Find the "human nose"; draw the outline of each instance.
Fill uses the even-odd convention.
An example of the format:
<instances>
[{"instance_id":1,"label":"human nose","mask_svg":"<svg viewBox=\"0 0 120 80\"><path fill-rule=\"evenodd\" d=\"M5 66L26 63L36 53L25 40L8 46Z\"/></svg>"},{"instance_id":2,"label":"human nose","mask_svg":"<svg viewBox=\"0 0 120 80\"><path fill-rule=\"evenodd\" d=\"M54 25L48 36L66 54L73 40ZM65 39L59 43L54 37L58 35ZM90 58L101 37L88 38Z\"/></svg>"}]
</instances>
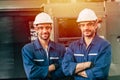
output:
<instances>
[{"instance_id":1,"label":"human nose","mask_svg":"<svg viewBox=\"0 0 120 80\"><path fill-rule=\"evenodd\" d=\"M47 28L43 28L43 32L47 32L48 29Z\"/></svg>"},{"instance_id":2,"label":"human nose","mask_svg":"<svg viewBox=\"0 0 120 80\"><path fill-rule=\"evenodd\" d=\"M84 29L88 29L89 27L86 23L84 26Z\"/></svg>"}]
</instances>

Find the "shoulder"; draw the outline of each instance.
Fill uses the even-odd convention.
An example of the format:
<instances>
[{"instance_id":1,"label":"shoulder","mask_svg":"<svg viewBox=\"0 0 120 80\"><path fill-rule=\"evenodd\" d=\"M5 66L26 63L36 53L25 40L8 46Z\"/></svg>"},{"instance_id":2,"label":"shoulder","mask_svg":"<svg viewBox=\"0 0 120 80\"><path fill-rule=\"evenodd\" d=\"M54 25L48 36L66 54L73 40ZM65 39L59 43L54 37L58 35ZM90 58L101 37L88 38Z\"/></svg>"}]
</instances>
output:
<instances>
[{"instance_id":1,"label":"shoulder","mask_svg":"<svg viewBox=\"0 0 120 80\"><path fill-rule=\"evenodd\" d=\"M74 46L72 47L76 46L80 46L79 45L81 41L81 38L78 40L72 41L69 45L69 47Z\"/></svg>"},{"instance_id":2,"label":"shoulder","mask_svg":"<svg viewBox=\"0 0 120 80\"><path fill-rule=\"evenodd\" d=\"M23 46L23 48L27 48L32 47L33 43L33 42L29 43L28 43Z\"/></svg>"},{"instance_id":3,"label":"shoulder","mask_svg":"<svg viewBox=\"0 0 120 80\"><path fill-rule=\"evenodd\" d=\"M98 40L101 45L111 45L109 41L108 40L104 38L98 37Z\"/></svg>"},{"instance_id":4,"label":"shoulder","mask_svg":"<svg viewBox=\"0 0 120 80\"><path fill-rule=\"evenodd\" d=\"M60 49L65 49L65 46L63 44L52 41L51 40L51 45L53 48Z\"/></svg>"},{"instance_id":5,"label":"shoulder","mask_svg":"<svg viewBox=\"0 0 120 80\"><path fill-rule=\"evenodd\" d=\"M109 41L107 39L103 38L102 38L98 36L95 40L94 43L94 47L98 48L102 51L109 48L110 49L111 49L111 45Z\"/></svg>"},{"instance_id":6,"label":"shoulder","mask_svg":"<svg viewBox=\"0 0 120 80\"><path fill-rule=\"evenodd\" d=\"M31 42L26 44L25 44L22 49L22 50L31 51L33 48L33 42Z\"/></svg>"}]
</instances>

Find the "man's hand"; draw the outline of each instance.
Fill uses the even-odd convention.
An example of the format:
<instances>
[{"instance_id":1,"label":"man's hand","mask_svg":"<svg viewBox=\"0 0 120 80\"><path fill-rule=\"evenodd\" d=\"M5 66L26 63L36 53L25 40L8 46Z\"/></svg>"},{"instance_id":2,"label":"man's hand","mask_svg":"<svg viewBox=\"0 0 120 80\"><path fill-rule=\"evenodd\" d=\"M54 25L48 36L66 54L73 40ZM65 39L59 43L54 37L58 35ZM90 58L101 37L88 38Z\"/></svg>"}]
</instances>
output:
<instances>
[{"instance_id":1,"label":"man's hand","mask_svg":"<svg viewBox=\"0 0 120 80\"><path fill-rule=\"evenodd\" d=\"M84 62L84 65L85 69L88 68L90 68L92 64L91 62Z\"/></svg>"},{"instance_id":2,"label":"man's hand","mask_svg":"<svg viewBox=\"0 0 120 80\"><path fill-rule=\"evenodd\" d=\"M88 77L85 71L81 71L83 72L79 72L78 75L86 78Z\"/></svg>"},{"instance_id":3,"label":"man's hand","mask_svg":"<svg viewBox=\"0 0 120 80\"><path fill-rule=\"evenodd\" d=\"M50 65L49 66L49 72L54 71L55 70L55 66L56 65L52 64Z\"/></svg>"},{"instance_id":4,"label":"man's hand","mask_svg":"<svg viewBox=\"0 0 120 80\"><path fill-rule=\"evenodd\" d=\"M77 73L86 69L91 67L92 63L90 62L85 62L81 63L78 63L76 66L75 74L76 73Z\"/></svg>"}]
</instances>

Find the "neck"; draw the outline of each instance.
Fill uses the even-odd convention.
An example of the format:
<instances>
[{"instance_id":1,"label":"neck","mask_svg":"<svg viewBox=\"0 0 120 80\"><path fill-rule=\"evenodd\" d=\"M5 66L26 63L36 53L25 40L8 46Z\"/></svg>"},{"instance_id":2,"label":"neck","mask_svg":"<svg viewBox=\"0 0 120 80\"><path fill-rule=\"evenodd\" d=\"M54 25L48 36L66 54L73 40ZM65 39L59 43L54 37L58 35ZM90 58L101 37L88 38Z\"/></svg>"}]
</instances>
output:
<instances>
[{"instance_id":1,"label":"neck","mask_svg":"<svg viewBox=\"0 0 120 80\"><path fill-rule=\"evenodd\" d=\"M89 46L93 39L95 35L91 37L84 37L85 42L86 44L86 48Z\"/></svg>"},{"instance_id":2,"label":"neck","mask_svg":"<svg viewBox=\"0 0 120 80\"><path fill-rule=\"evenodd\" d=\"M44 49L48 48L49 38L48 40L44 40L39 38L39 40L41 44Z\"/></svg>"}]
</instances>

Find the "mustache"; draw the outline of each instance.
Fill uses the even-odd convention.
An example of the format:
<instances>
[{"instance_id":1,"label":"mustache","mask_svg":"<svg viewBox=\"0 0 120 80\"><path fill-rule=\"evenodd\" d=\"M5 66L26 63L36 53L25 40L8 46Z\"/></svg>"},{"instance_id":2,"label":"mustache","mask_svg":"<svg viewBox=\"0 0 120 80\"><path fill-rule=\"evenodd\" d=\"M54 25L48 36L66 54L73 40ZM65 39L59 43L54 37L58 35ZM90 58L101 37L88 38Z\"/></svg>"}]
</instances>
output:
<instances>
[{"instance_id":1,"label":"mustache","mask_svg":"<svg viewBox=\"0 0 120 80\"><path fill-rule=\"evenodd\" d=\"M85 32L91 32L91 30L87 29L85 30L83 31Z\"/></svg>"},{"instance_id":2,"label":"mustache","mask_svg":"<svg viewBox=\"0 0 120 80\"><path fill-rule=\"evenodd\" d=\"M51 34L47 32L43 33L41 34Z\"/></svg>"}]
</instances>

